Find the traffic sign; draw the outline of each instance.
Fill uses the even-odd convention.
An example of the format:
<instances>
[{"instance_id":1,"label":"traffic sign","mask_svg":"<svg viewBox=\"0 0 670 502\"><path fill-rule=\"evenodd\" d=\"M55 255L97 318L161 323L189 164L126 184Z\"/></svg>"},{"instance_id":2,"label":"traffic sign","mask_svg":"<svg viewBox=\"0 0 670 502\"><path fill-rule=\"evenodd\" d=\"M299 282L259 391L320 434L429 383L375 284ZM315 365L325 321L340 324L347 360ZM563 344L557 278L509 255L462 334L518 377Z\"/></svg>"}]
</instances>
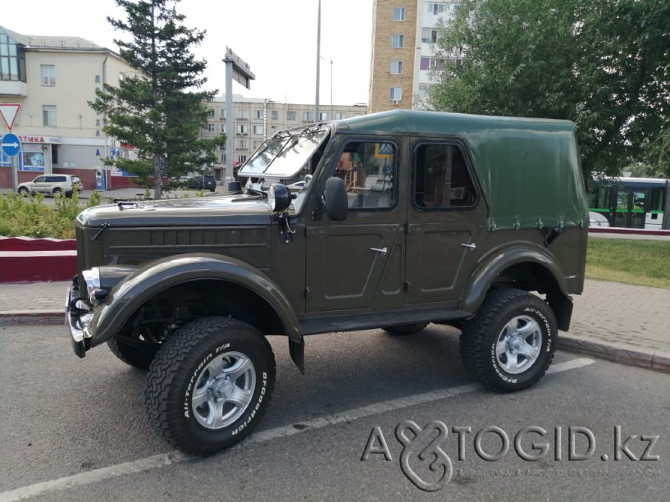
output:
<instances>
[{"instance_id":1,"label":"traffic sign","mask_svg":"<svg viewBox=\"0 0 670 502\"><path fill-rule=\"evenodd\" d=\"M21 106L19 103L0 103L0 114L8 128L11 132L16 116L17 116Z\"/></svg>"},{"instance_id":2,"label":"traffic sign","mask_svg":"<svg viewBox=\"0 0 670 502\"><path fill-rule=\"evenodd\" d=\"M17 155L20 151L21 147L21 143L17 135L10 133L6 133L2 138L2 149L6 155L11 157Z\"/></svg>"}]
</instances>

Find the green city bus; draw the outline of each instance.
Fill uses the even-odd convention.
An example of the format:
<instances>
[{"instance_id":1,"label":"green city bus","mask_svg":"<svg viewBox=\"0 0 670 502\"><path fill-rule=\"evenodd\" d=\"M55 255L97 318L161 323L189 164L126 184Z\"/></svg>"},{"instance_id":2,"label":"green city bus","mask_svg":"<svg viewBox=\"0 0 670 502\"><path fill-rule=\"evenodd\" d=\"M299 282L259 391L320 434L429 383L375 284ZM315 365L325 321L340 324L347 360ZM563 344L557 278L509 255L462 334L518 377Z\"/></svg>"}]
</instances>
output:
<instances>
[{"instance_id":1,"label":"green city bus","mask_svg":"<svg viewBox=\"0 0 670 502\"><path fill-rule=\"evenodd\" d=\"M603 215L611 227L619 227L658 230L663 229L670 229L670 180L665 179L624 177L622 178L607 178L593 179L588 192L589 212Z\"/></svg>"}]
</instances>

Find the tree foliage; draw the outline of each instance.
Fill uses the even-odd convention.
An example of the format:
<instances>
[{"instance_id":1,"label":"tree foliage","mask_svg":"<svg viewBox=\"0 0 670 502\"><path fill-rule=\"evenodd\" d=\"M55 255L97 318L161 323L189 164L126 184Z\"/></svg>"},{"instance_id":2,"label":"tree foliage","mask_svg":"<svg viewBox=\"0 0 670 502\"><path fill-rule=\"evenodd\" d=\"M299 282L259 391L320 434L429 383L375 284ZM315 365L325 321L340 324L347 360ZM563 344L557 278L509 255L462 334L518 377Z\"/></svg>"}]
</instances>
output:
<instances>
[{"instance_id":1,"label":"tree foliage","mask_svg":"<svg viewBox=\"0 0 670 502\"><path fill-rule=\"evenodd\" d=\"M165 178L173 182L186 173L201 170L215 161L215 146L224 144L226 138L205 139L200 137L200 130L207 122L208 109L206 103L211 101L216 92L197 91L207 80L199 75L206 69L206 60L196 60L190 50L204 39L205 32L190 29L182 25L185 17L177 12L175 7L179 0L115 0L126 12L127 20L107 18L113 27L130 35L129 40L114 40L120 50L120 55L136 72L131 75L125 75L117 87L105 84L97 93L96 100L90 104L94 110L105 115L103 131L123 143L130 144L135 148L136 158L105 159L108 163L138 177L138 182L147 186L153 183L155 199L161 197L161 180Z\"/></svg>"},{"instance_id":2,"label":"tree foliage","mask_svg":"<svg viewBox=\"0 0 670 502\"><path fill-rule=\"evenodd\" d=\"M455 20L442 28L438 43L438 56L451 62L435 74L439 82L431 89L430 104L436 109L457 112L569 119L576 123L584 171L618 174L623 167L637 161L656 165L670 175L668 136L670 115L670 1L659 0L462 0Z\"/></svg>"}]
</instances>

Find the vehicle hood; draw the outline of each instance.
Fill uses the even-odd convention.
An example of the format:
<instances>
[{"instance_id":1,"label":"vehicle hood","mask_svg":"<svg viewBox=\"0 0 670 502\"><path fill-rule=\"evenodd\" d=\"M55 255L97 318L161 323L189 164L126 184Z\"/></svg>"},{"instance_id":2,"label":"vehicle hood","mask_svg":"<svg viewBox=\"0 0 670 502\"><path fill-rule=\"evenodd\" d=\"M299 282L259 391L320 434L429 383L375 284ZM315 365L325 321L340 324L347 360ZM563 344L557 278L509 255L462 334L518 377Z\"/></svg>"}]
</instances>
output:
<instances>
[{"instance_id":1,"label":"vehicle hood","mask_svg":"<svg viewBox=\"0 0 670 502\"><path fill-rule=\"evenodd\" d=\"M180 225L192 226L268 224L271 222L271 212L266 199L258 196L232 195L230 196L220 196L174 199L164 199L156 201L125 202L94 207L83 210L77 217L78 225L92 227L110 226L115 227L143 227Z\"/></svg>"}]
</instances>

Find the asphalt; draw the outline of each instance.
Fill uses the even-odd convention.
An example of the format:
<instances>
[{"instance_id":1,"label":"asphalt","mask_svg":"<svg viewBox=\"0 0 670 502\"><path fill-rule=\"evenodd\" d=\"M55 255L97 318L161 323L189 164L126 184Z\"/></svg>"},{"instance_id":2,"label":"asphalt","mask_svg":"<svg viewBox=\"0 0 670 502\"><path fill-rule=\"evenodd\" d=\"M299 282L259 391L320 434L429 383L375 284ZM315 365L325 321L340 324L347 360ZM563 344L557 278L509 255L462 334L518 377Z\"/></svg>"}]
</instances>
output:
<instances>
[{"instance_id":1,"label":"asphalt","mask_svg":"<svg viewBox=\"0 0 670 502\"><path fill-rule=\"evenodd\" d=\"M570 332L560 332L558 348L569 351L663 372L670 373L670 290L640 286L634 286L617 283L587 280L583 294L574 296L574 310ZM63 337L67 336L64 321L64 311L67 282L38 282L16 284L0 283L0 327L9 328L14 325L47 324L60 324Z\"/></svg>"}]
</instances>

